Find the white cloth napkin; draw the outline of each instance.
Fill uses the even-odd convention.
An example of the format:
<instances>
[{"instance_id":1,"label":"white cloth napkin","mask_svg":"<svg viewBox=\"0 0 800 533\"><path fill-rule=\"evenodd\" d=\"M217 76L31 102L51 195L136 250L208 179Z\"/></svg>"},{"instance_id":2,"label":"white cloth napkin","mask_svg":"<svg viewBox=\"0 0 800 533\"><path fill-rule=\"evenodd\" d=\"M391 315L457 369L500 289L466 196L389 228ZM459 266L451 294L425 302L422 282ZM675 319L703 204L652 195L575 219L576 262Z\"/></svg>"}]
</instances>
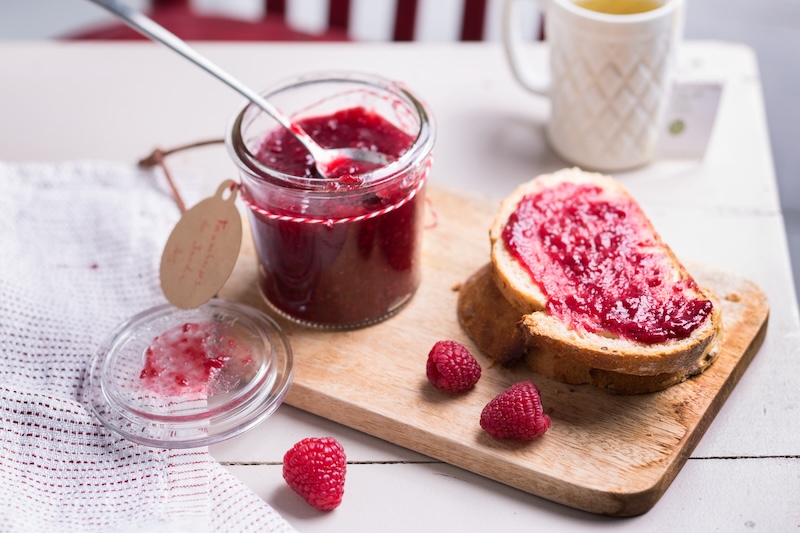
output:
<instances>
[{"instance_id":1,"label":"white cloth napkin","mask_svg":"<svg viewBox=\"0 0 800 533\"><path fill-rule=\"evenodd\" d=\"M214 531L293 531L292 527L267 504L209 456L207 448L184 450L160 450L137 445L113 434L100 425L80 399L85 368L96 348L118 323L139 312L164 302L157 277L161 250L179 215L170 195L154 174L123 164L92 162L53 164L0 164L0 436L0 531L16 532L95 531Z\"/></svg>"}]
</instances>

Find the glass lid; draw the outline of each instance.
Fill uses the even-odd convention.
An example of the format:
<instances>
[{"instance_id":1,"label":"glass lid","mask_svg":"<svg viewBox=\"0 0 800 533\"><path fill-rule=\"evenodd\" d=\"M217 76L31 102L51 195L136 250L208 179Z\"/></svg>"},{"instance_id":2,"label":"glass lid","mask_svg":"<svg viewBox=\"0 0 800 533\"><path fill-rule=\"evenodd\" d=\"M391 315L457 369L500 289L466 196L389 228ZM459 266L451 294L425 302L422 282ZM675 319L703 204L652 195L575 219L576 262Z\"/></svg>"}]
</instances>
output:
<instances>
[{"instance_id":1,"label":"glass lid","mask_svg":"<svg viewBox=\"0 0 800 533\"><path fill-rule=\"evenodd\" d=\"M183 310L170 305L160 306L136 315L119 326L100 347L90 363L84 386L84 399L104 426L134 442L161 448L186 448L209 445L243 433L271 415L283 401L292 380L293 362L290 346L278 324L265 314L252 308L215 299L198 308Z\"/></svg>"}]
</instances>

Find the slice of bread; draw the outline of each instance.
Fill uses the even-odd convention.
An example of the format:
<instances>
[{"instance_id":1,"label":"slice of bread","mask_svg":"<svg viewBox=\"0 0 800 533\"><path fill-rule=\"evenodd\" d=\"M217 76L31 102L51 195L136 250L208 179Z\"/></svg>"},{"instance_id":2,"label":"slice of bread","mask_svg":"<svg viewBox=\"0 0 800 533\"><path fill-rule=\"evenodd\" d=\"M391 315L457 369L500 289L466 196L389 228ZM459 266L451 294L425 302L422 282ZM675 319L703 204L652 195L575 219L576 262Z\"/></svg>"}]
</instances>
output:
<instances>
[{"instance_id":1,"label":"slice of bread","mask_svg":"<svg viewBox=\"0 0 800 533\"><path fill-rule=\"evenodd\" d=\"M528 350L527 337L517 326L523 315L506 300L497 288L492 277L491 264L487 264L459 285L457 303L457 315L462 328L492 362L507 365L522 359Z\"/></svg>"},{"instance_id":2,"label":"slice of bread","mask_svg":"<svg viewBox=\"0 0 800 533\"><path fill-rule=\"evenodd\" d=\"M459 287L457 310L459 322L467 334L492 362L510 365L523 360L533 372L563 383L578 385L588 384L614 394L641 394L663 390L705 370L716 359L721 343L721 335L717 335L706 351L690 368L677 372L646 376L631 375L593 368L559 356L553 352L528 344L531 340L518 325L523 315L506 300L494 282L491 264L487 264L476 272Z\"/></svg>"},{"instance_id":3,"label":"slice of bread","mask_svg":"<svg viewBox=\"0 0 800 533\"><path fill-rule=\"evenodd\" d=\"M661 239L636 202L619 183L609 177L576 169L567 169L541 176L521 186L502 203L490 230L492 270L497 287L503 295L524 317L521 323L529 345L536 346L557 357L591 368L624 374L652 376L690 372L710 349L720 329L721 319L718 305L713 305L712 296L697 285L671 250ZM508 246L503 234L507 226L515 228L514 241L530 263L526 266ZM695 322L689 326L681 322L672 330L657 321L661 316L668 320L679 314ZM677 298L674 311L662 301ZM535 224L525 217L540 217ZM562 254L554 260L552 253Z\"/></svg>"}]
</instances>

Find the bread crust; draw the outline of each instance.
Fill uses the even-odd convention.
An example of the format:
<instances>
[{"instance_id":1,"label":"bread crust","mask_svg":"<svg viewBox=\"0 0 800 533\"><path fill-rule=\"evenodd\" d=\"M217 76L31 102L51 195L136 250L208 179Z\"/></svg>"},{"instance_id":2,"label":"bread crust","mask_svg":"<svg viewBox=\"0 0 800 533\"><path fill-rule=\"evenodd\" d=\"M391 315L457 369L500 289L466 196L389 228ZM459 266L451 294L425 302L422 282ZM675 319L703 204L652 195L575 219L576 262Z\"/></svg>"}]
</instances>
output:
<instances>
[{"instance_id":1,"label":"bread crust","mask_svg":"<svg viewBox=\"0 0 800 533\"><path fill-rule=\"evenodd\" d=\"M533 372L560 382L576 385L588 384L614 394L639 394L655 392L668 388L706 370L719 354L721 343L721 335L716 335L714 340L694 363L681 371L651 375L633 375L595 368L561 356L545 347L532 344L533 340L519 325L523 315L506 299L494 283L491 264L487 264L462 283L459 289L457 309L460 324L467 334L491 361L508 365L523 360Z\"/></svg>"},{"instance_id":2,"label":"bread crust","mask_svg":"<svg viewBox=\"0 0 800 533\"><path fill-rule=\"evenodd\" d=\"M493 363L510 364L522 359L527 349L525 332L517 326L522 316L501 294L493 281L491 265L487 264L460 285L457 302L457 314L460 324L467 334Z\"/></svg>"},{"instance_id":3,"label":"bread crust","mask_svg":"<svg viewBox=\"0 0 800 533\"><path fill-rule=\"evenodd\" d=\"M615 372L627 375L656 376L690 371L710 349L721 327L720 305L715 305L709 291L699 288L692 296L701 299L712 300L713 310L702 324L687 338L670 340L655 344L648 344L621 338L608 332L594 333L575 330L546 312L547 298L528 272L509 252L502 237L503 228L523 197L565 182L598 185L610 199L622 197L629 201L633 201L628 192L613 178L572 168L539 177L519 187L503 201L490 229L492 271L497 288L508 302L524 315L520 325L527 338L526 344L539 347L558 357L594 369ZM652 237L668 268L673 281L690 278L688 273L673 252L658 236L649 220L645 220L644 230Z\"/></svg>"},{"instance_id":4,"label":"bread crust","mask_svg":"<svg viewBox=\"0 0 800 533\"><path fill-rule=\"evenodd\" d=\"M593 368L631 375L649 376L667 373L681 372L691 369L708 351L716 340L717 332L721 330L721 315L719 311L719 305L715 304L709 318L688 338L651 345L574 330L543 312L531 313L522 317L519 325L527 338L526 342L559 357ZM709 291L705 290L705 298L715 301Z\"/></svg>"}]
</instances>

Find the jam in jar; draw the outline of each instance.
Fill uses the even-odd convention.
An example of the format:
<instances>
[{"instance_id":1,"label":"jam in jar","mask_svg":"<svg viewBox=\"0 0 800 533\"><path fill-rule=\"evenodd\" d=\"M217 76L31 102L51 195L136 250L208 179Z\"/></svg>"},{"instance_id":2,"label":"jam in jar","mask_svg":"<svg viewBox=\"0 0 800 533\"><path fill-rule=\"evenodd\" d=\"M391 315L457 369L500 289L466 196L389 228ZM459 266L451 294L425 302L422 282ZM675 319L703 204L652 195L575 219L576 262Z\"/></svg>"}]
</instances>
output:
<instances>
[{"instance_id":1,"label":"jam in jar","mask_svg":"<svg viewBox=\"0 0 800 533\"><path fill-rule=\"evenodd\" d=\"M368 325L391 316L410 300L420 283L421 240L426 178L430 166L434 132L432 120L425 106L404 87L381 78L349 74L325 74L287 82L263 94L285 112L323 148L351 147L383 153L392 161L384 166L359 161L341 160L322 177L317 172L310 154L291 134L251 104L235 116L227 138L229 152L239 168L242 184L242 196L248 206L252 231L259 262L259 288L267 303L281 314L300 323L323 327L350 328Z\"/></svg>"}]
</instances>

